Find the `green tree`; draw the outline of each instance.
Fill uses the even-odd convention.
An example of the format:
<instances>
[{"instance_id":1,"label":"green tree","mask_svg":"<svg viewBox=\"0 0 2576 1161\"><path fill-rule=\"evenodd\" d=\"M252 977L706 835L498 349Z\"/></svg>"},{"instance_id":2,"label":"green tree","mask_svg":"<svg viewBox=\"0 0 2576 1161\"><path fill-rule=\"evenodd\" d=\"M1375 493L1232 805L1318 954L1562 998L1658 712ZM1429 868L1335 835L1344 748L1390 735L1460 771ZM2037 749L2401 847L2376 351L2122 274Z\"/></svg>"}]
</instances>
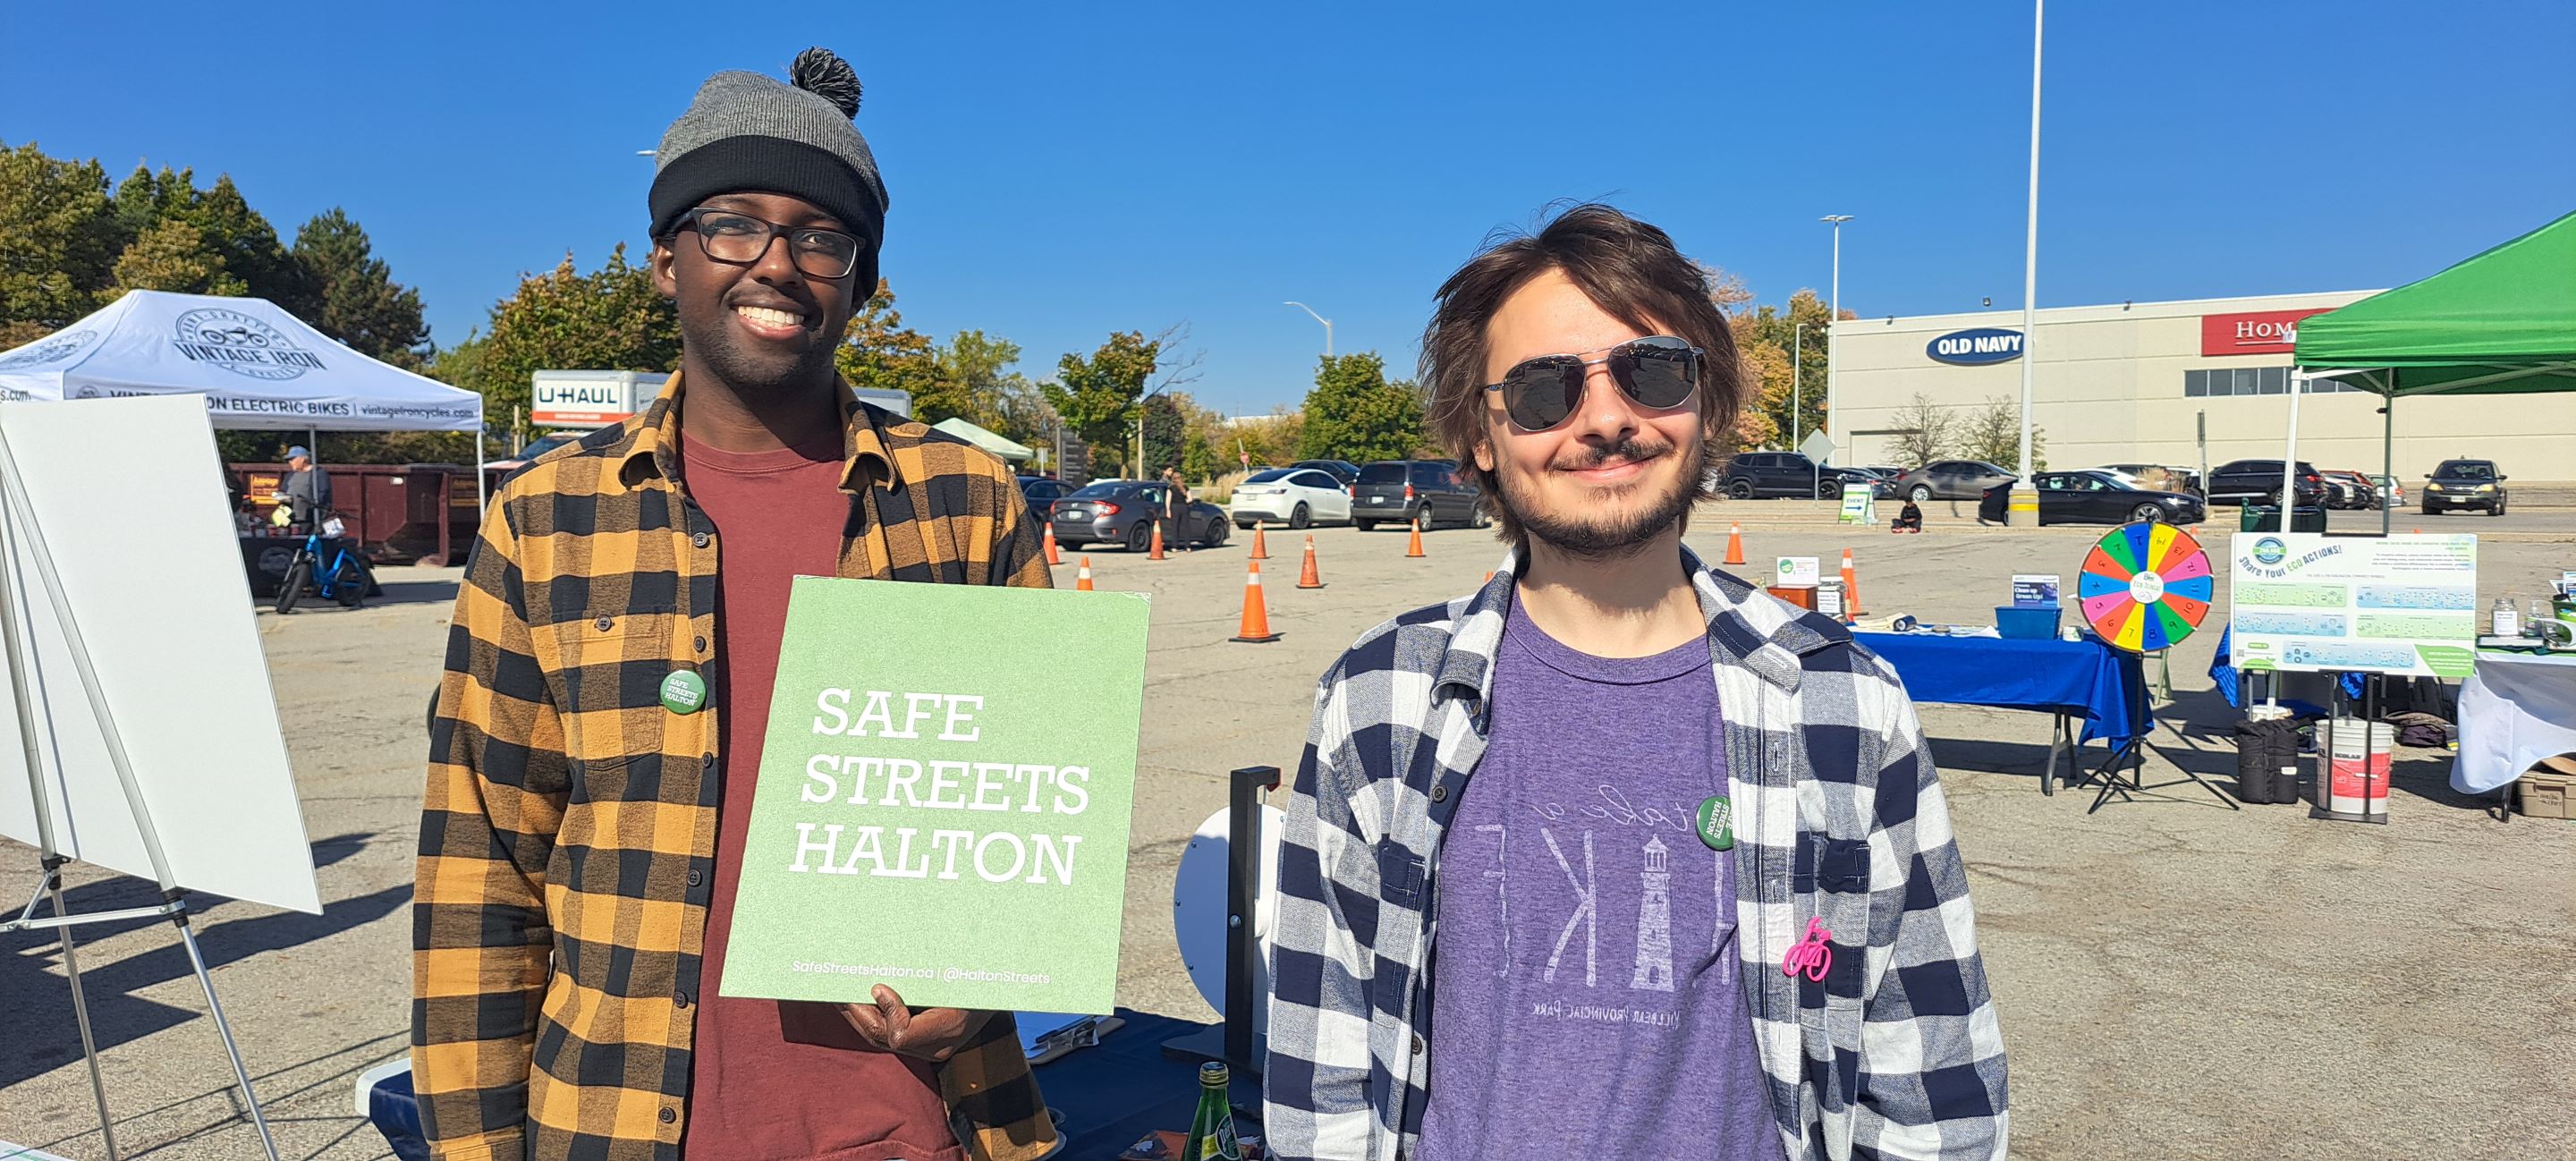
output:
<instances>
[{"instance_id":1,"label":"green tree","mask_svg":"<svg viewBox=\"0 0 2576 1161\"><path fill-rule=\"evenodd\" d=\"M1144 460L1140 467L1143 471L1158 473L1166 467L1186 471L1182 456L1188 426L1182 403L1170 393L1149 397L1142 403Z\"/></svg>"},{"instance_id":2,"label":"green tree","mask_svg":"<svg viewBox=\"0 0 2576 1161\"><path fill-rule=\"evenodd\" d=\"M309 295L305 319L326 334L365 355L413 370L423 364L428 333L418 292L392 281L387 263L373 256L369 236L343 209L336 207L309 220L297 233L292 252L301 283Z\"/></svg>"},{"instance_id":3,"label":"green tree","mask_svg":"<svg viewBox=\"0 0 2576 1161\"><path fill-rule=\"evenodd\" d=\"M299 267L267 220L249 206L229 175L220 175L212 187L200 191L194 186L193 170L164 168L155 174L140 165L116 190L115 213L125 234L137 246L166 223L176 221L195 227L203 250L221 260L222 272L236 282L240 289L193 291L197 293L244 294L267 299L310 321L314 304Z\"/></svg>"},{"instance_id":4,"label":"green tree","mask_svg":"<svg viewBox=\"0 0 2576 1161\"><path fill-rule=\"evenodd\" d=\"M835 354L835 365L844 380L853 387L904 392L913 400L913 415L928 424L957 413L947 409L948 400L941 393L932 340L926 335L904 326L889 284L881 279L875 292L853 317Z\"/></svg>"},{"instance_id":5,"label":"green tree","mask_svg":"<svg viewBox=\"0 0 2576 1161\"><path fill-rule=\"evenodd\" d=\"M152 290L191 294L237 296L246 293L246 283L228 271L225 257L194 224L173 217L159 221L143 231L119 256L114 266L115 288L118 294L133 290Z\"/></svg>"},{"instance_id":6,"label":"green tree","mask_svg":"<svg viewBox=\"0 0 2576 1161\"><path fill-rule=\"evenodd\" d=\"M1988 397L1985 403L1958 418L1955 430L1961 458L1982 460L2013 471L2020 461L2020 414L2018 401L2002 395ZM2034 423L2031 433L2031 458L2034 471L2045 469L2044 429Z\"/></svg>"},{"instance_id":7,"label":"green tree","mask_svg":"<svg viewBox=\"0 0 2576 1161\"><path fill-rule=\"evenodd\" d=\"M1315 388L1306 396L1299 450L1301 458L1331 458L1363 463L1373 460L1408 458L1423 444L1424 413L1417 393L1409 382L1391 384L1385 379L1383 359L1373 351L1353 355L1320 357Z\"/></svg>"},{"instance_id":8,"label":"green tree","mask_svg":"<svg viewBox=\"0 0 2576 1161\"><path fill-rule=\"evenodd\" d=\"M485 395L487 420L496 424L528 405L533 372L544 369L578 369L668 372L677 367L681 345L676 309L655 289L648 269L628 263L621 243L598 271L578 272L570 253L551 273L524 276L513 294L492 307L485 336L469 361L470 381L448 380Z\"/></svg>"},{"instance_id":9,"label":"green tree","mask_svg":"<svg viewBox=\"0 0 2576 1161\"><path fill-rule=\"evenodd\" d=\"M1137 331L1115 332L1088 357L1069 353L1060 358L1057 381L1039 384L1045 400L1089 448L1095 476L1106 476L1103 465L1117 465L1123 472L1135 469L1126 436L1138 413L1137 403L1157 368L1163 345L1160 339L1150 340Z\"/></svg>"},{"instance_id":10,"label":"green tree","mask_svg":"<svg viewBox=\"0 0 2576 1161\"><path fill-rule=\"evenodd\" d=\"M96 161L74 162L48 157L33 142L10 149L0 142L0 349L12 348L63 327L103 305L115 279L113 266L126 238L115 215L106 173Z\"/></svg>"},{"instance_id":11,"label":"green tree","mask_svg":"<svg viewBox=\"0 0 2576 1161\"><path fill-rule=\"evenodd\" d=\"M916 417L932 423L953 415L1020 442L1020 435L1004 430L1018 417L1008 414L1006 397L1020 378L1006 370L1020 359L1021 348L1008 340L976 330L958 331L949 343L932 349L936 382L933 391L934 407L916 399Z\"/></svg>"},{"instance_id":12,"label":"green tree","mask_svg":"<svg viewBox=\"0 0 2576 1161\"><path fill-rule=\"evenodd\" d=\"M1830 310L1811 289L1794 292L1783 309L1768 304L1731 311L1728 321L1748 371L1745 421L1739 424L1739 433L1755 435L1746 446L1789 446L1809 432L1826 428L1825 387ZM1793 402L1798 406L1794 425L1791 414Z\"/></svg>"}]
</instances>

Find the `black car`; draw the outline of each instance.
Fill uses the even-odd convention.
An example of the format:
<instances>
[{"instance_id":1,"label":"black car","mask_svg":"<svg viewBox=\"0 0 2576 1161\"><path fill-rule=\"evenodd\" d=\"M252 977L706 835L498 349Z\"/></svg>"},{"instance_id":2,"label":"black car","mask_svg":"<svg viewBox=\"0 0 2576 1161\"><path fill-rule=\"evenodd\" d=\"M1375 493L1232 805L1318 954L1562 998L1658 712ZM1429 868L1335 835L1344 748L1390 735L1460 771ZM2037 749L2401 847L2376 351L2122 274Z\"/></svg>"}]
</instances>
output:
<instances>
[{"instance_id":1,"label":"black car","mask_svg":"<svg viewBox=\"0 0 2576 1161\"><path fill-rule=\"evenodd\" d=\"M2427 483L2421 495L2421 512L2427 516L2457 508L2481 509L2491 516L2502 516L2507 508L2506 476L2498 471L2494 461L2479 459L2444 460L2427 478Z\"/></svg>"},{"instance_id":2,"label":"black car","mask_svg":"<svg viewBox=\"0 0 2576 1161\"><path fill-rule=\"evenodd\" d=\"M2039 505L2038 524L2125 524L2139 521L2181 524L2200 523L2205 517L2204 504L2194 496L2134 487L2105 471L2037 472L2033 474ZM1979 519L2005 524L2012 478L1985 490L1980 500Z\"/></svg>"},{"instance_id":3,"label":"black car","mask_svg":"<svg viewBox=\"0 0 2576 1161\"><path fill-rule=\"evenodd\" d=\"M2276 459L2245 459L2227 462L2211 472L2203 492L2208 503L2242 505L2248 502L2279 506L2283 481L2283 461ZM2306 460L2296 463L2296 504L2303 506L2318 505L2330 492L2322 476Z\"/></svg>"},{"instance_id":4,"label":"black car","mask_svg":"<svg viewBox=\"0 0 2576 1161\"><path fill-rule=\"evenodd\" d=\"M1019 475L1017 482L1029 509L1031 519L1041 527L1049 520L1054 502L1073 491L1059 479L1043 476Z\"/></svg>"},{"instance_id":5,"label":"black car","mask_svg":"<svg viewBox=\"0 0 2576 1161\"><path fill-rule=\"evenodd\" d=\"M1333 476L1346 490L1356 483L1361 470L1359 466L1350 462L1331 459L1312 459L1298 461L1288 466L1292 468L1309 468L1323 471Z\"/></svg>"},{"instance_id":6,"label":"black car","mask_svg":"<svg viewBox=\"0 0 2576 1161\"><path fill-rule=\"evenodd\" d=\"M1353 493L1352 519L1359 531L1369 531L1380 523L1407 523L1426 531L1443 522L1466 527L1484 527L1488 520L1478 506L1478 490L1459 477L1451 460L1388 460L1369 463L1359 470Z\"/></svg>"},{"instance_id":7,"label":"black car","mask_svg":"<svg viewBox=\"0 0 2576 1161\"><path fill-rule=\"evenodd\" d=\"M1051 523L1060 545L1075 546L1097 543L1122 544L1131 551L1144 552L1150 547L1155 520L1163 513L1168 493L1167 486L1157 481L1097 480L1055 502ZM1231 523L1223 509L1209 503L1192 501L1177 519L1178 532L1166 531L1167 546L1192 543L1213 548L1225 542Z\"/></svg>"},{"instance_id":8,"label":"black car","mask_svg":"<svg viewBox=\"0 0 2576 1161\"><path fill-rule=\"evenodd\" d=\"M1894 482L1895 491L1901 497L1921 503L1933 500L1979 499L1986 490L2017 478L2016 474L1996 465L1982 461L1947 460L1931 462L1901 474Z\"/></svg>"},{"instance_id":9,"label":"black car","mask_svg":"<svg viewBox=\"0 0 2576 1161\"><path fill-rule=\"evenodd\" d=\"M1749 452L1736 455L1729 462L1719 482L1722 492L1735 499L1771 498L1782 497L1832 499L1841 497L1845 483L1871 484L1875 495L1892 498L1893 492L1876 476L1864 470L1817 464L1801 452Z\"/></svg>"}]
</instances>

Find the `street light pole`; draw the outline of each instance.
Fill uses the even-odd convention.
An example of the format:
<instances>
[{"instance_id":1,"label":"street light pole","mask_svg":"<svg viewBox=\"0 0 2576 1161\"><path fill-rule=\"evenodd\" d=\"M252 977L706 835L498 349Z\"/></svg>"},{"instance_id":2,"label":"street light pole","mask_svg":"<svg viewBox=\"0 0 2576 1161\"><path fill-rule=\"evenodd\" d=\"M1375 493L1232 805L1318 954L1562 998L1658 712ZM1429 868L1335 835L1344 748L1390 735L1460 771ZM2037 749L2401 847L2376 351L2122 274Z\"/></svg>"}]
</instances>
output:
<instances>
[{"instance_id":1,"label":"street light pole","mask_svg":"<svg viewBox=\"0 0 2576 1161\"><path fill-rule=\"evenodd\" d=\"M1800 423L1802 407L1800 376L1802 361L1803 323L1795 323L1793 327L1793 392L1791 448L1796 448L1801 437Z\"/></svg>"},{"instance_id":2,"label":"street light pole","mask_svg":"<svg viewBox=\"0 0 2576 1161\"><path fill-rule=\"evenodd\" d=\"M1826 414L1823 427L1840 433L1838 405L1838 361L1835 343L1831 342L1831 330L1839 320L1839 232L1842 224L1853 219L1851 214L1826 215L1819 220L1831 224L1833 237L1831 276L1829 292L1829 318L1824 330L1828 338L1828 372Z\"/></svg>"},{"instance_id":3,"label":"street light pole","mask_svg":"<svg viewBox=\"0 0 2576 1161\"><path fill-rule=\"evenodd\" d=\"M1323 326L1325 333L1325 349L1324 353L1327 358L1333 357L1332 322L1301 302L1287 301L1283 305L1295 306L1307 313Z\"/></svg>"},{"instance_id":4,"label":"street light pole","mask_svg":"<svg viewBox=\"0 0 2576 1161\"><path fill-rule=\"evenodd\" d=\"M2038 499L2033 476L2032 439L2032 410L2034 397L2036 256L2039 188L2041 67L2042 60L2044 0L2034 0L2033 73L2026 229L2024 326L2021 347L2021 396L2018 480L2009 493L2011 513L2028 512L2037 523Z\"/></svg>"}]
</instances>

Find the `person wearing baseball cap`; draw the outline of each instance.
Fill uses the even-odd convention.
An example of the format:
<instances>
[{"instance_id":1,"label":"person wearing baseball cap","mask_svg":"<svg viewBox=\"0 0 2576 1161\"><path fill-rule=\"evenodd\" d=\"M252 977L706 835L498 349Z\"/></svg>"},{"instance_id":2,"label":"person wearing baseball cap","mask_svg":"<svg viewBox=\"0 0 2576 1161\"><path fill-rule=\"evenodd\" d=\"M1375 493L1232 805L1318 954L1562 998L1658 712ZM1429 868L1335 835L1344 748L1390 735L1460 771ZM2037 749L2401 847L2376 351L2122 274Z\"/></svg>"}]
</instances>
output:
<instances>
[{"instance_id":1,"label":"person wearing baseball cap","mask_svg":"<svg viewBox=\"0 0 2576 1161\"><path fill-rule=\"evenodd\" d=\"M649 197L652 278L676 308L684 352L665 393L642 414L540 458L500 487L460 587L431 741L415 908L414 1083L433 1157L456 1161L527 1157L635 1161L1025 1161L1057 1143L1009 1013L910 1008L886 986L861 1006L723 997L720 978L792 577L796 574L1048 588L1051 579L1009 468L985 453L855 398L832 360L852 315L875 293L889 197L873 154L854 124L862 88L848 63L818 47L795 58L785 82L753 72L716 73L662 138Z\"/></svg>"}]
</instances>

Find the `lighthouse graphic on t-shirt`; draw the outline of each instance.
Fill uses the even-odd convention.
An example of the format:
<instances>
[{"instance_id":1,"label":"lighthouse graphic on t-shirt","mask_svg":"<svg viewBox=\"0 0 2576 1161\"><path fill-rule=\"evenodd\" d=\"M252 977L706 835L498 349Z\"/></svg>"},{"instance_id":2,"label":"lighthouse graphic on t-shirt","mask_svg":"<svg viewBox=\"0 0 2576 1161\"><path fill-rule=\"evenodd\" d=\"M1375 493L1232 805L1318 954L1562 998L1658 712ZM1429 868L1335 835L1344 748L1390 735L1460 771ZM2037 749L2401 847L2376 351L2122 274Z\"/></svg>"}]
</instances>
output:
<instances>
[{"instance_id":1,"label":"lighthouse graphic on t-shirt","mask_svg":"<svg viewBox=\"0 0 2576 1161\"><path fill-rule=\"evenodd\" d=\"M1644 867L1641 873L1642 886L1634 973L1630 988L1672 991L1668 850L1658 837L1651 837L1644 848Z\"/></svg>"}]
</instances>

